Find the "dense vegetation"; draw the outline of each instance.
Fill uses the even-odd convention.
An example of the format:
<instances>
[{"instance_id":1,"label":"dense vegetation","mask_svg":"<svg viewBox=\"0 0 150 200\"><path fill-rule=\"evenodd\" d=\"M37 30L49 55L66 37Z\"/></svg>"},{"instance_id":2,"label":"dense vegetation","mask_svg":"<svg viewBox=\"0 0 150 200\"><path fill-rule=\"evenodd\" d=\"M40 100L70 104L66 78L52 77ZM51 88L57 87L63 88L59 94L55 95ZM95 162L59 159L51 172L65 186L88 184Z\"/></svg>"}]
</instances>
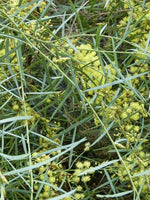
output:
<instances>
[{"instance_id":1,"label":"dense vegetation","mask_svg":"<svg viewBox=\"0 0 150 200\"><path fill-rule=\"evenodd\" d=\"M49 199L56 200L62 199L66 200L79 199L92 200L99 199L146 200L150 199L150 120L150 95L149 91L150 75L150 2L142 0L91 0L87 1L79 0L70 1L61 0L0 0L0 164L0 200L6 200L34 199L43 200Z\"/></svg>"}]
</instances>

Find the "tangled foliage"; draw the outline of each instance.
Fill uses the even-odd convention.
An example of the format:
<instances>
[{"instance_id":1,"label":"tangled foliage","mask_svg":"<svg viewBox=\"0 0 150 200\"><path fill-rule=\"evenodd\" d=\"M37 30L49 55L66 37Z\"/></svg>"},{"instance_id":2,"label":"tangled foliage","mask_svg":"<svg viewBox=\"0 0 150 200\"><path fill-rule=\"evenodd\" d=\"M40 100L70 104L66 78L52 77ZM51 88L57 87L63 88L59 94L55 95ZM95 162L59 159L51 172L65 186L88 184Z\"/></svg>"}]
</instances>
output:
<instances>
[{"instance_id":1,"label":"tangled foliage","mask_svg":"<svg viewBox=\"0 0 150 200\"><path fill-rule=\"evenodd\" d=\"M129 198L135 196L145 200L150 198L150 177L149 172L150 168L149 127L149 90L148 86L149 80L149 59L150 49L149 45L150 13L150 3L142 1L104 1L100 5L95 2L95 7L103 11L103 15L100 24L108 18L108 24L99 30L99 23L96 27L97 34L83 34L83 29L81 34L63 37L60 36L60 29L64 35L65 23L73 23L82 30L82 13L74 12L77 16L77 22L65 20L65 14L62 19L62 24L57 27L58 20L62 15L62 11L58 11L55 4L49 1L10 0L6 2L1 0L0 12L2 21L0 39L0 93L1 97L0 104L1 120L0 118L1 166L0 179L1 199L36 199L43 200L57 197L65 200L80 199L94 199L98 198L97 194L102 194L104 199L106 194L119 193L129 191ZM59 12L55 20L51 19L55 12ZM87 9L94 9L89 2ZM65 7L67 13L70 9ZM83 139L84 135L87 140Z\"/></svg>"}]
</instances>

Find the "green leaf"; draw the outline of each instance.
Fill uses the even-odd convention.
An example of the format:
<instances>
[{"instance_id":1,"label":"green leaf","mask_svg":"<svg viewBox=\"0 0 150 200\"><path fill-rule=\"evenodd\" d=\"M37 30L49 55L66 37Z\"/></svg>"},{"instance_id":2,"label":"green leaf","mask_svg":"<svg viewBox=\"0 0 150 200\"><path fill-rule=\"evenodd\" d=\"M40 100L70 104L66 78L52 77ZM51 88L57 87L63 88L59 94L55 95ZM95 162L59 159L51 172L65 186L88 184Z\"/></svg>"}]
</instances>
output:
<instances>
[{"instance_id":1,"label":"green leaf","mask_svg":"<svg viewBox=\"0 0 150 200\"><path fill-rule=\"evenodd\" d=\"M32 116L17 116L19 117L14 117L8 118L1 120L0 119L0 124L3 124L9 122L14 122L22 120L28 120L32 118Z\"/></svg>"},{"instance_id":2,"label":"green leaf","mask_svg":"<svg viewBox=\"0 0 150 200\"><path fill-rule=\"evenodd\" d=\"M132 190L128 191L115 194L109 195L97 195L97 197L102 198L112 198L121 197L129 194L133 192Z\"/></svg>"}]
</instances>

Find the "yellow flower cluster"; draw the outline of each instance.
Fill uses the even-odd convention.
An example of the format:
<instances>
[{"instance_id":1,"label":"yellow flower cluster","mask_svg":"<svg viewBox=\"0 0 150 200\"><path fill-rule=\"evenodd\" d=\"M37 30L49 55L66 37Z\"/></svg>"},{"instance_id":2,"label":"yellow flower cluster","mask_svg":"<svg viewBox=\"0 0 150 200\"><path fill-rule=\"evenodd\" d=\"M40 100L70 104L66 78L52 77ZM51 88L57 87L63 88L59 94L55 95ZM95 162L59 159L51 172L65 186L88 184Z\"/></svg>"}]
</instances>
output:
<instances>
[{"instance_id":1,"label":"yellow flower cluster","mask_svg":"<svg viewBox=\"0 0 150 200\"><path fill-rule=\"evenodd\" d=\"M118 62L118 69L115 62L109 62L104 60L104 63L100 63L99 52L90 43L83 43L79 39L71 39L69 43L65 39L55 42L51 41L51 60L56 65L68 67L71 61L74 68L75 76L76 80L83 91L89 103L92 104L106 127L114 120L116 128L112 129L115 139L119 139L123 137L126 140L124 145L118 142L115 143L116 147L122 148L126 151L133 151L130 155L124 155L125 163L134 178L134 184L139 189L143 184L142 193L146 194L146 191L150 190L149 185L150 176L146 175L138 177L133 176L144 171L149 170L150 164L149 158L150 154L142 149L132 149L134 143L143 141L146 143L148 141L141 136L140 123L140 119L147 120L149 116L147 109L142 100L135 96L134 91L128 87L138 88L142 87L139 92L144 98L148 98L148 89L144 86L144 82L149 75L143 75L130 81L130 84L124 83L118 87L110 83L122 79L118 72L125 74L124 66ZM81 199L85 199L84 187L92 181L92 172L80 177L79 174L91 168L91 162L87 160L75 162L75 169L66 170L66 163L64 164L60 156L60 160L50 162L32 171L37 181L34 185L34 191L40 193L39 200L47 199L52 197L56 197L62 193L56 188L62 186L66 191L75 188L77 192L70 197L63 198L64 200ZM125 78L129 78L148 71L149 65L143 52L149 52L150 48L147 42L149 37L147 32L150 28L150 3L146 2L143 10L140 6L142 1L120 1L121 5L121 9L125 11L125 15L118 23L117 27L119 31L119 37L123 35L130 17L130 8L133 8L133 23L130 23L129 30L136 21L138 26L134 28L127 38L133 46L136 44L140 47L135 55L135 58L126 70L128 72ZM9 23L10 27L9 31L15 35L21 35L12 21L16 23L20 31L24 33L35 44L35 39L50 40L52 35L46 30L52 27L51 21L46 19L38 23L37 22L45 8L48 1L43 1L38 4L33 1L25 0L21 1L17 0L8 0L6 7L8 11L7 14L10 19ZM61 123L54 123L53 128L50 124L50 120L38 113L29 103L25 103L26 111L23 104L12 98L12 103L8 106L12 106L13 113L20 116L33 116L28 121L29 128L33 128L37 122L40 127L39 149L32 154L32 163L37 164L49 160L53 157L61 153L61 151L56 151L49 154L42 153L57 147L56 143L61 143L57 136L60 129ZM17 43L16 39L6 39L2 38L3 47L0 51L2 66L0 69L0 82L6 79L10 76L17 78L18 83L20 84L20 77L18 80L19 63L15 47ZM129 178L122 164L118 163L113 166L109 168L112 173L117 169L116 174L119 178L121 182L128 182ZM110 0L106 8L108 10L116 7L117 12L121 12L117 9L118 1ZM45 97L46 106L53 102L54 95ZM94 129L100 126L100 122L95 115L93 118ZM32 88L36 93L38 90L38 86L35 86L26 80L29 89ZM90 149L90 144L88 141L85 145L84 152L88 153ZM90 91L87 89L106 85L101 89L97 89ZM50 69L56 70L51 63L49 65ZM38 181L47 181L42 186ZM22 60L27 59L23 54ZM20 125L25 125L24 120ZM141 59L145 59L145 62L141 62ZM8 96L3 100L6 100L10 97ZM1 16L5 19L6 16ZM7 83L5 81L2 85Z\"/></svg>"},{"instance_id":2,"label":"yellow flower cluster","mask_svg":"<svg viewBox=\"0 0 150 200\"><path fill-rule=\"evenodd\" d=\"M86 75L81 77L81 83L85 83L84 84L83 86L87 85L86 86L85 90L87 88L97 87L95 86L103 85L108 82L113 82L111 81L115 80L116 71L112 65L111 64L104 66L104 68L100 65L99 58L97 55L96 51L94 50L90 44L82 44L78 46L76 46L76 47L78 51L77 53L76 51L74 57L76 61L77 59L77 65L80 70L82 70L82 75L83 73ZM89 93L87 94L92 95L96 92L96 90L92 91L87 92ZM112 88L109 86L105 89L108 91ZM107 78L107 82L106 80Z\"/></svg>"},{"instance_id":3,"label":"yellow flower cluster","mask_svg":"<svg viewBox=\"0 0 150 200\"><path fill-rule=\"evenodd\" d=\"M124 110L121 114L121 116L120 114L121 119L127 118L127 116L129 120L137 121L138 120L142 117L147 117L148 115L148 114L144 108L144 104L139 104L139 102L131 102L130 104L126 103L124 103Z\"/></svg>"},{"instance_id":4,"label":"yellow flower cluster","mask_svg":"<svg viewBox=\"0 0 150 200\"><path fill-rule=\"evenodd\" d=\"M133 151L129 156L127 156L124 158L126 167L127 167L130 172L132 177L133 177L133 181L137 189L139 189L142 185L141 191L142 189L142 193L146 194L146 197L148 197L148 191L150 191L149 181L150 179L150 175L142 175L138 177L136 177L136 176L144 171L149 170L150 164L149 158L150 154L143 151L142 147L139 148L135 150L137 151ZM124 166L121 164L116 163L114 164L117 175L118 175L121 182L130 180L127 174L126 170L124 170ZM130 188L130 185L129 186Z\"/></svg>"},{"instance_id":5,"label":"yellow flower cluster","mask_svg":"<svg viewBox=\"0 0 150 200\"><path fill-rule=\"evenodd\" d=\"M81 183L86 183L90 181L91 179L91 175L85 175L80 178L78 175L88 169L90 169L91 164L89 161L79 162L76 163L76 169L75 169L73 174L72 175L68 172L65 171L62 164L54 162L49 162L49 163L36 169L34 173L38 175L39 179L42 181L47 180L47 184L43 185L43 189L42 187L41 190L39 197L39 200L43 200L46 198L54 197L60 195L60 191L56 189L56 188L60 186L62 182L63 179L64 181L64 187L68 187L67 186L68 183L75 187L77 191L73 196L77 199L83 199L85 195L84 194L84 190L82 186L78 184ZM35 164L43 162L60 153L61 152L52 152L52 153L48 155L44 154L40 155L43 151L43 147L42 150L38 152L34 152L32 156L33 158L33 164ZM40 185L38 182L34 184L34 190L38 192ZM67 197L63 200L69 199L73 199L71 197ZM51 148L50 147L45 147L44 151L45 150ZM93 171L92 173L89 174L93 174Z\"/></svg>"},{"instance_id":6,"label":"yellow flower cluster","mask_svg":"<svg viewBox=\"0 0 150 200\"><path fill-rule=\"evenodd\" d=\"M46 165L39 167L41 168L36 169L35 173L38 175L40 180L42 181L47 180L46 183L48 184L43 185L42 191L41 191L39 196L39 200L56 196L60 194L55 187L58 188L61 183L61 181L65 178L66 178L67 173L63 169L61 164L57 164L57 163L53 161L54 162L50 162ZM38 157L37 158L38 153L36 151L33 155L34 164L36 164L47 160L50 159L51 156L50 155L46 155L44 154ZM39 189L40 185L41 184L35 183L34 188L35 192L36 191ZM59 153L61 152L57 152L55 153Z\"/></svg>"},{"instance_id":7,"label":"yellow flower cluster","mask_svg":"<svg viewBox=\"0 0 150 200\"><path fill-rule=\"evenodd\" d=\"M7 44L5 39L3 42L4 47L5 45L5 50L4 48L0 50L1 62L0 75L1 73L0 80L0 81L4 81L6 79L10 76L12 75L16 75L17 78L18 76L19 68L18 64L18 60L16 54L16 53L13 49L15 48L15 44L16 40L11 39L7 39ZM9 65L11 65L11 69L10 71ZM4 86L6 83L7 82L3 82ZM12 78L10 79L9 77L9 81L13 79ZM7 53L6 55L6 51L9 51ZM8 47L8 50L7 49Z\"/></svg>"},{"instance_id":8,"label":"yellow flower cluster","mask_svg":"<svg viewBox=\"0 0 150 200\"><path fill-rule=\"evenodd\" d=\"M37 26L37 19L40 18L41 15L45 8L47 4L47 2L46 1L42 1L37 4L37 3L33 1L33 2L28 0L24 0L20 2L19 0L8 0L7 3L6 7L8 10L7 15L16 23L19 28L20 31L28 35L32 35L34 37L38 39L45 40L50 40L51 38L50 34L45 30L45 27L49 28L52 26L51 21L52 20L48 19L48 16L44 16L45 18L42 22L41 21L42 25L38 24ZM15 26L11 21L11 26L12 28L16 28ZM34 44L36 44L35 41ZM29 13L31 14L26 14Z\"/></svg>"},{"instance_id":9,"label":"yellow flower cluster","mask_svg":"<svg viewBox=\"0 0 150 200\"><path fill-rule=\"evenodd\" d=\"M126 40L131 44L132 44L137 51L135 54L135 58L134 60L128 69L128 77L135 76L141 73L148 72L149 72L149 64L145 52L149 55L150 47L148 43L149 37L148 32L150 29L150 4L148 1L143 4L142 0L138 1L134 0L119 1L114 1L110 0L105 9L109 10L113 9L116 13L123 12L124 16L120 19L118 17L118 23L117 27L118 33L120 38L122 38L125 32L126 27L130 19L131 21L129 28L128 26L129 33ZM121 138L124 136L127 140L126 147L124 146L127 150L129 149L131 144L140 141L144 141L147 145L148 141L141 138L141 134L139 124L139 120L148 118L149 114L146 108L145 109L144 101L140 101L135 98L133 92L127 89L122 91L122 95L116 99L115 106L115 111L110 108L103 109L103 111L106 110L106 117L109 118L111 112L113 116L112 119L116 119L115 121L121 122L120 128L116 128L116 137ZM148 160L149 154L147 153L141 148L136 151L133 151L130 155L125 157L125 163L129 170L132 176L133 176L146 170L149 170L150 164ZM142 189L142 193L148 194L148 191L150 191L149 184L150 177L147 175L134 178L134 182L135 186L139 189L143 185ZM118 170L116 173L121 181L121 182L128 181L129 179L125 170L122 164L117 163L115 166ZM149 73L147 74L131 80L132 86L137 89L149 78ZM141 95L147 99L149 94L148 88L143 86L140 91ZM147 195L144 199L150 199ZM133 10L132 19L130 18ZM101 112L101 116L104 114ZM131 28L133 30L130 32ZM117 6L119 2L119 6Z\"/></svg>"}]
</instances>

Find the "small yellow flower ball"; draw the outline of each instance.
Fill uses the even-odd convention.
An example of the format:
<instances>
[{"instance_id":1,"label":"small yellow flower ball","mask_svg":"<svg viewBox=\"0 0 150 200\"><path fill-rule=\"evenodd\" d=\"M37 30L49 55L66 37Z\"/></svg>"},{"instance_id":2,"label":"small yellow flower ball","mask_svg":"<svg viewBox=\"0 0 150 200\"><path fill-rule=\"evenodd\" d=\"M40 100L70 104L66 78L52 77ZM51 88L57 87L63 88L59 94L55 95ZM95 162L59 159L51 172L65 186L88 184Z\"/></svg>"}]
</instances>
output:
<instances>
[{"instance_id":1,"label":"small yellow flower ball","mask_svg":"<svg viewBox=\"0 0 150 200\"><path fill-rule=\"evenodd\" d=\"M82 169L84 166L85 165L81 162L77 162L76 165L77 168Z\"/></svg>"},{"instance_id":2,"label":"small yellow flower ball","mask_svg":"<svg viewBox=\"0 0 150 200\"><path fill-rule=\"evenodd\" d=\"M44 178L44 174L41 174L40 176L40 180L43 180Z\"/></svg>"},{"instance_id":3,"label":"small yellow flower ball","mask_svg":"<svg viewBox=\"0 0 150 200\"><path fill-rule=\"evenodd\" d=\"M74 182L78 183L80 180L81 179L77 176L73 177L73 182Z\"/></svg>"},{"instance_id":4,"label":"small yellow flower ball","mask_svg":"<svg viewBox=\"0 0 150 200\"><path fill-rule=\"evenodd\" d=\"M124 111L121 115L122 120L123 119L127 117L129 115L125 112Z\"/></svg>"},{"instance_id":5,"label":"small yellow flower ball","mask_svg":"<svg viewBox=\"0 0 150 200\"><path fill-rule=\"evenodd\" d=\"M129 108L126 110L128 114L131 114L132 113L132 109L130 108Z\"/></svg>"},{"instance_id":6,"label":"small yellow flower ball","mask_svg":"<svg viewBox=\"0 0 150 200\"><path fill-rule=\"evenodd\" d=\"M89 147L85 147L84 150L85 152L90 150L90 148Z\"/></svg>"},{"instance_id":7,"label":"small yellow flower ball","mask_svg":"<svg viewBox=\"0 0 150 200\"><path fill-rule=\"evenodd\" d=\"M19 104L18 106L17 104L13 106L13 110L16 111L20 110L19 109Z\"/></svg>"},{"instance_id":8,"label":"small yellow flower ball","mask_svg":"<svg viewBox=\"0 0 150 200\"><path fill-rule=\"evenodd\" d=\"M49 198L49 193L48 192L44 192L43 195L43 197L48 198Z\"/></svg>"},{"instance_id":9,"label":"small yellow flower ball","mask_svg":"<svg viewBox=\"0 0 150 200\"><path fill-rule=\"evenodd\" d=\"M134 129L135 132L138 132L140 128L139 126L135 126Z\"/></svg>"},{"instance_id":10,"label":"small yellow flower ball","mask_svg":"<svg viewBox=\"0 0 150 200\"><path fill-rule=\"evenodd\" d=\"M36 152L35 152L31 155L34 157L39 154Z\"/></svg>"},{"instance_id":11,"label":"small yellow flower ball","mask_svg":"<svg viewBox=\"0 0 150 200\"><path fill-rule=\"evenodd\" d=\"M37 190L38 190L38 185L34 185L34 189Z\"/></svg>"},{"instance_id":12,"label":"small yellow flower ball","mask_svg":"<svg viewBox=\"0 0 150 200\"><path fill-rule=\"evenodd\" d=\"M140 158L145 158L145 153L142 151L140 151L139 154Z\"/></svg>"},{"instance_id":13,"label":"small yellow flower ball","mask_svg":"<svg viewBox=\"0 0 150 200\"><path fill-rule=\"evenodd\" d=\"M88 142L84 144L86 145L85 146L84 151L89 151L90 149L90 143Z\"/></svg>"},{"instance_id":14,"label":"small yellow flower ball","mask_svg":"<svg viewBox=\"0 0 150 200\"><path fill-rule=\"evenodd\" d=\"M42 173L45 171L45 167L43 166L42 165L39 169L39 172Z\"/></svg>"},{"instance_id":15,"label":"small yellow flower ball","mask_svg":"<svg viewBox=\"0 0 150 200\"><path fill-rule=\"evenodd\" d=\"M48 98L47 100L46 98L46 102L48 105L51 101L52 100Z\"/></svg>"},{"instance_id":16,"label":"small yellow flower ball","mask_svg":"<svg viewBox=\"0 0 150 200\"><path fill-rule=\"evenodd\" d=\"M37 163L41 162L41 160L38 156L38 158L36 158L36 162L39 162Z\"/></svg>"},{"instance_id":17,"label":"small yellow flower ball","mask_svg":"<svg viewBox=\"0 0 150 200\"><path fill-rule=\"evenodd\" d=\"M140 119L139 113L134 114L132 117L131 115L131 119L135 121L139 120L139 117Z\"/></svg>"},{"instance_id":18,"label":"small yellow flower ball","mask_svg":"<svg viewBox=\"0 0 150 200\"><path fill-rule=\"evenodd\" d=\"M53 171L49 170L47 171L47 175L52 176L52 172Z\"/></svg>"},{"instance_id":19,"label":"small yellow flower ball","mask_svg":"<svg viewBox=\"0 0 150 200\"><path fill-rule=\"evenodd\" d=\"M74 173L74 175L77 175L81 173L82 172L81 169L76 169Z\"/></svg>"},{"instance_id":20,"label":"small yellow flower ball","mask_svg":"<svg viewBox=\"0 0 150 200\"><path fill-rule=\"evenodd\" d=\"M82 182L86 183L86 182L90 181L91 177L90 179L90 176L84 176L81 178Z\"/></svg>"},{"instance_id":21,"label":"small yellow flower ball","mask_svg":"<svg viewBox=\"0 0 150 200\"><path fill-rule=\"evenodd\" d=\"M78 185L80 186L77 186L76 190L78 191L82 191L83 187L82 189L82 186Z\"/></svg>"},{"instance_id":22,"label":"small yellow flower ball","mask_svg":"<svg viewBox=\"0 0 150 200\"><path fill-rule=\"evenodd\" d=\"M85 167L88 168L90 167L91 163L89 161L85 161L84 164Z\"/></svg>"},{"instance_id":23,"label":"small yellow flower ball","mask_svg":"<svg viewBox=\"0 0 150 200\"><path fill-rule=\"evenodd\" d=\"M76 200L82 199L81 198L81 197L80 193L77 193L74 195Z\"/></svg>"},{"instance_id":24,"label":"small yellow flower ball","mask_svg":"<svg viewBox=\"0 0 150 200\"><path fill-rule=\"evenodd\" d=\"M55 181L55 177L53 176L49 178L49 182L52 183L56 182Z\"/></svg>"},{"instance_id":25,"label":"small yellow flower ball","mask_svg":"<svg viewBox=\"0 0 150 200\"><path fill-rule=\"evenodd\" d=\"M48 185L44 185L44 191L47 192L50 190L50 186Z\"/></svg>"},{"instance_id":26,"label":"small yellow flower ball","mask_svg":"<svg viewBox=\"0 0 150 200\"><path fill-rule=\"evenodd\" d=\"M80 195L81 199L84 199L85 196L82 192Z\"/></svg>"}]
</instances>

